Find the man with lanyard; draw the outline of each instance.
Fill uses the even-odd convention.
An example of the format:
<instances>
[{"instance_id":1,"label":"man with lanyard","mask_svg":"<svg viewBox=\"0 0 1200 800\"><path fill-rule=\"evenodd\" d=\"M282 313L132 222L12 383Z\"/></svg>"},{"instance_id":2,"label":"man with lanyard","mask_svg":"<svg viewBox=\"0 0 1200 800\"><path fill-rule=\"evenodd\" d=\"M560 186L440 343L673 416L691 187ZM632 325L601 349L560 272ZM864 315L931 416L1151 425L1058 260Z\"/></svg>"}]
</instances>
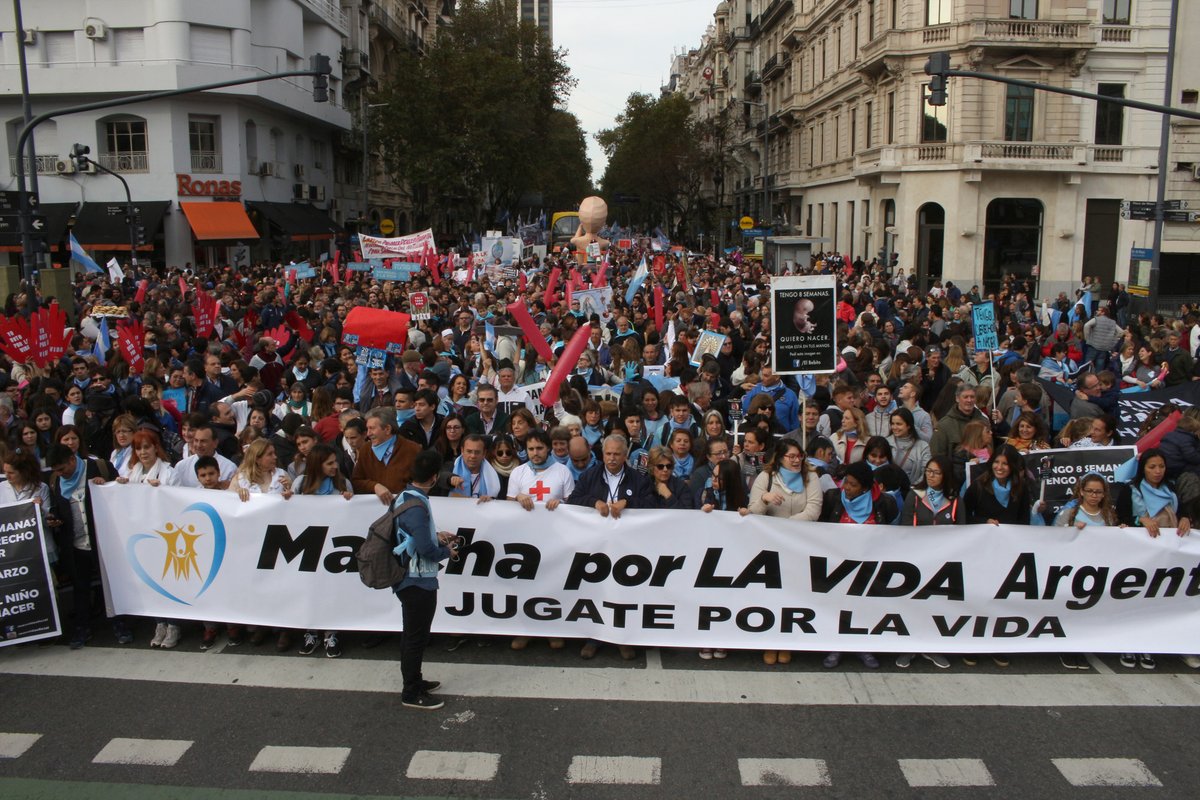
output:
<instances>
[{"instance_id":1,"label":"man with lanyard","mask_svg":"<svg viewBox=\"0 0 1200 800\"><path fill-rule=\"evenodd\" d=\"M453 464L453 471L449 479L449 497L475 498L480 504L489 501L499 496L500 479L494 468L488 463L485 457L487 447L485 438L478 434L468 434L463 438L462 453Z\"/></svg>"},{"instance_id":2,"label":"man with lanyard","mask_svg":"<svg viewBox=\"0 0 1200 800\"><path fill-rule=\"evenodd\" d=\"M373 408L392 406L394 401L393 392L389 384L389 378L387 370L383 367L371 367L368 373L369 383L362 388L358 403L358 410L365 412Z\"/></svg>"},{"instance_id":3,"label":"man with lanyard","mask_svg":"<svg viewBox=\"0 0 1200 800\"><path fill-rule=\"evenodd\" d=\"M594 508L602 517L618 519L626 508L649 508L653 503L649 479L642 473L626 466L628 447L624 437L618 434L606 436L602 444L603 463L594 465L585 471L571 493L567 502L573 505ZM588 640L580 651L581 658L590 659L596 655L601 643L594 640ZM631 660L637 655L635 649L628 645L618 645L622 659Z\"/></svg>"},{"instance_id":4,"label":"man with lanyard","mask_svg":"<svg viewBox=\"0 0 1200 800\"><path fill-rule=\"evenodd\" d=\"M477 413L471 414L467 417L465 427L468 432L490 436L498 434L504 431L508 421L508 416L498 410L498 393L496 387L481 383L476 390L476 397Z\"/></svg>"},{"instance_id":5,"label":"man with lanyard","mask_svg":"<svg viewBox=\"0 0 1200 800\"><path fill-rule=\"evenodd\" d=\"M116 476L112 468L106 461L81 457L65 445L56 444L49 449L46 460L52 475L50 483L52 516L48 515L48 522L60 544L60 557L72 580L74 600L74 628L69 643L71 650L80 649L91 639L92 585L93 577L100 573L89 484L104 483ZM113 617L113 629L119 644L130 644L134 639L125 617Z\"/></svg>"},{"instance_id":6,"label":"man with lanyard","mask_svg":"<svg viewBox=\"0 0 1200 800\"><path fill-rule=\"evenodd\" d=\"M432 623L437 609L438 562L452 555L447 545L455 538L452 533L436 530L427 494L437 482L441 467L441 457L435 450L426 450L417 454L412 465L412 481L395 501L407 507L396 516L397 545L394 550L397 556L408 556L408 571L404 579L393 588L402 607L401 669L403 678L402 706L433 711L445 705L441 699L430 694L440 686L440 682L424 680L422 675L423 653L429 641Z\"/></svg>"}]
</instances>

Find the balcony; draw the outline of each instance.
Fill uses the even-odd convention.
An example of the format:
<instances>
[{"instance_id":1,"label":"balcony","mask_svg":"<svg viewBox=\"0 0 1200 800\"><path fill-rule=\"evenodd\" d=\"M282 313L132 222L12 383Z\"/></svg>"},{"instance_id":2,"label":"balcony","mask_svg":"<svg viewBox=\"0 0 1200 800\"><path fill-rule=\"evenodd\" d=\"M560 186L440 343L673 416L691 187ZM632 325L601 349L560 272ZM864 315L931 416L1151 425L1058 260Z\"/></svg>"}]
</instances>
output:
<instances>
[{"instance_id":1,"label":"balcony","mask_svg":"<svg viewBox=\"0 0 1200 800\"><path fill-rule=\"evenodd\" d=\"M191 173L205 173L218 172L222 171L222 157L219 152L211 151L191 151Z\"/></svg>"},{"instance_id":2,"label":"balcony","mask_svg":"<svg viewBox=\"0 0 1200 800\"><path fill-rule=\"evenodd\" d=\"M1072 144L1020 142L1009 142L984 142L976 144L978 159L989 160L1054 161L1068 161L1079 160L1078 145Z\"/></svg>"},{"instance_id":3,"label":"balcony","mask_svg":"<svg viewBox=\"0 0 1200 800\"><path fill-rule=\"evenodd\" d=\"M34 172L32 168L36 163L36 173L40 175L45 174L56 174L56 164L60 157L57 155L37 155L32 163L28 157L25 157L24 162L25 173L28 175ZM17 169L17 157L10 155L9 160L11 174L16 175Z\"/></svg>"},{"instance_id":4,"label":"balcony","mask_svg":"<svg viewBox=\"0 0 1200 800\"><path fill-rule=\"evenodd\" d=\"M131 151L120 153L101 153L98 160L100 166L119 173L144 173L149 172L148 159L148 152Z\"/></svg>"},{"instance_id":5,"label":"balcony","mask_svg":"<svg viewBox=\"0 0 1200 800\"><path fill-rule=\"evenodd\" d=\"M858 175L906 169L1023 169L1059 171L1077 171L1082 168L1095 166L1106 171L1132 171L1139 174L1156 163L1157 147L1093 145L1076 142L1065 143L973 141L965 143L928 143L880 146L857 152L854 161L854 170Z\"/></svg>"},{"instance_id":6,"label":"balcony","mask_svg":"<svg viewBox=\"0 0 1200 800\"><path fill-rule=\"evenodd\" d=\"M345 34L349 31L347 15L339 8L338 4L329 0L300 0L302 5L339 29L341 33Z\"/></svg>"},{"instance_id":7,"label":"balcony","mask_svg":"<svg viewBox=\"0 0 1200 800\"><path fill-rule=\"evenodd\" d=\"M759 16L764 30L783 18L785 11L793 6L793 0L773 0L763 13Z\"/></svg>"},{"instance_id":8,"label":"balcony","mask_svg":"<svg viewBox=\"0 0 1200 800\"><path fill-rule=\"evenodd\" d=\"M759 71L749 71L745 76L743 86L747 94L757 95L761 93L762 87L762 79Z\"/></svg>"},{"instance_id":9,"label":"balcony","mask_svg":"<svg viewBox=\"0 0 1200 800\"><path fill-rule=\"evenodd\" d=\"M408 37L408 31L400 19L392 15L377 3L370 5L369 17L370 21L376 24L378 28L390 35L398 41L402 43L406 42Z\"/></svg>"},{"instance_id":10,"label":"balcony","mask_svg":"<svg viewBox=\"0 0 1200 800\"><path fill-rule=\"evenodd\" d=\"M763 68L762 73L763 80L772 80L784 74L791 59L791 53L784 53L771 56L766 62Z\"/></svg>"},{"instance_id":11,"label":"balcony","mask_svg":"<svg viewBox=\"0 0 1200 800\"><path fill-rule=\"evenodd\" d=\"M747 41L751 38L749 28L742 25L742 27L731 28L727 34L723 42L723 46L725 50L732 50L737 43L743 41Z\"/></svg>"},{"instance_id":12,"label":"balcony","mask_svg":"<svg viewBox=\"0 0 1200 800\"><path fill-rule=\"evenodd\" d=\"M354 48L344 48L342 54L342 61L344 72L344 77L348 80L353 80L355 76L350 73L356 73L360 76L370 74L369 65L369 54L362 50Z\"/></svg>"},{"instance_id":13,"label":"balcony","mask_svg":"<svg viewBox=\"0 0 1200 800\"><path fill-rule=\"evenodd\" d=\"M982 38L996 42L1030 44L1094 44L1089 23L1079 21L1005 19L976 21L977 37L980 23L982 23Z\"/></svg>"},{"instance_id":14,"label":"balcony","mask_svg":"<svg viewBox=\"0 0 1200 800\"><path fill-rule=\"evenodd\" d=\"M1131 26L1125 25L1102 25L1100 28L1100 41L1105 44L1136 44L1136 34L1137 30Z\"/></svg>"},{"instance_id":15,"label":"balcony","mask_svg":"<svg viewBox=\"0 0 1200 800\"><path fill-rule=\"evenodd\" d=\"M420 55L424 55L426 48L426 44L424 39L415 31L408 31L407 43L409 48L414 52Z\"/></svg>"}]
</instances>

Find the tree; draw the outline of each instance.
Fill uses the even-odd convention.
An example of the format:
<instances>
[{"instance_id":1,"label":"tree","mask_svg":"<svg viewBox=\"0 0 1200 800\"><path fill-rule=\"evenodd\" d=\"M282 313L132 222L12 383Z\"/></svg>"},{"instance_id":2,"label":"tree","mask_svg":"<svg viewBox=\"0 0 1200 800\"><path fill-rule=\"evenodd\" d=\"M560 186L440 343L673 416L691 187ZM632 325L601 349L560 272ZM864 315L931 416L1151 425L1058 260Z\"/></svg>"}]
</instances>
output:
<instances>
[{"instance_id":1,"label":"tree","mask_svg":"<svg viewBox=\"0 0 1200 800\"><path fill-rule=\"evenodd\" d=\"M521 21L507 0L465 0L458 8L453 26L439 36L426 58L408 54L399 59L399 69L370 101L387 104L373 118L372 140L379 143L387 168L413 188L418 214L429 219L439 212L454 211L458 216L491 224L501 210L511 209L522 193L567 192L590 182L590 170L578 121L562 108L574 83L565 64L565 52L552 48L535 24Z\"/></svg>"},{"instance_id":2,"label":"tree","mask_svg":"<svg viewBox=\"0 0 1200 800\"><path fill-rule=\"evenodd\" d=\"M637 196L640 201L628 207L631 218L649 227L664 225L676 238L685 236L690 222L701 210L703 185L711 170L709 154L704 146L702 131L691 115L690 106L686 98L679 93L666 94L656 99L644 94L635 93L629 97L624 112L616 118L616 127L599 132L596 137L608 157L608 164L601 182L602 192L608 197L624 194Z\"/></svg>"}]
</instances>

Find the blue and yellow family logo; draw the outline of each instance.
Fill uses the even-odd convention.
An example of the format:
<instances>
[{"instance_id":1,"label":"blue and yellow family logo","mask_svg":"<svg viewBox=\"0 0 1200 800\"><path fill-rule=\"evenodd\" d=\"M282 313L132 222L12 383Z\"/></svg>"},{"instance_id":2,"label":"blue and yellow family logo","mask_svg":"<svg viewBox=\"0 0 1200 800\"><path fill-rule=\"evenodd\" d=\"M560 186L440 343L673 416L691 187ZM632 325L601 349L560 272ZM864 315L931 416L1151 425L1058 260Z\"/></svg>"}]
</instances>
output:
<instances>
[{"instance_id":1,"label":"blue and yellow family logo","mask_svg":"<svg viewBox=\"0 0 1200 800\"><path fill-rule=\"evenodd\" d=\"M126 547L128 561L135 574L149 587L166 598L184 605L190 605L211 586L221 567L226 549L226 531L218 512L208 503L194 503L183 510L179 520L166 522L155 528L153 533L139 533L129 538Z\"/></svg>"}]
</instances>

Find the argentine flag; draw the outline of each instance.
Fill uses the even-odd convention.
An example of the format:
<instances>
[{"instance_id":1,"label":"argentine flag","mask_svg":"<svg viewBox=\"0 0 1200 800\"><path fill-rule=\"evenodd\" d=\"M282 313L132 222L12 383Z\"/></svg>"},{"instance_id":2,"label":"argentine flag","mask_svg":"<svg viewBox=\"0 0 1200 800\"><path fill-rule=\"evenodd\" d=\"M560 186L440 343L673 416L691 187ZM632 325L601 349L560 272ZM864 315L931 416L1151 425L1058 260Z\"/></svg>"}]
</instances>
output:
<instances>
[{"instance_id":1,"label":"argentine flag","mask_svg":"<svg viewBox=\"0 0 1200 800\"><path fill-rule=\"evenodd\" d=\"M104 271L92 258L88 256L73 234L72 232L69 236L69 243L71 254L71 259L77 262L84 267L86 271L91 272L103 273Z\"/></svg>"},{"instance_id":2,"label":"argentine flag","mask_svg":"<svg viewBox=\"0 0 1200 800\"><path fill-rule=\"evenodd\" d=\"M632 304L633 299L636 294L646 279L648 272L647 263L643 255L640 265L633 275L626 293L625 300L627 305Z\"/></svg>"}]
</instances>

